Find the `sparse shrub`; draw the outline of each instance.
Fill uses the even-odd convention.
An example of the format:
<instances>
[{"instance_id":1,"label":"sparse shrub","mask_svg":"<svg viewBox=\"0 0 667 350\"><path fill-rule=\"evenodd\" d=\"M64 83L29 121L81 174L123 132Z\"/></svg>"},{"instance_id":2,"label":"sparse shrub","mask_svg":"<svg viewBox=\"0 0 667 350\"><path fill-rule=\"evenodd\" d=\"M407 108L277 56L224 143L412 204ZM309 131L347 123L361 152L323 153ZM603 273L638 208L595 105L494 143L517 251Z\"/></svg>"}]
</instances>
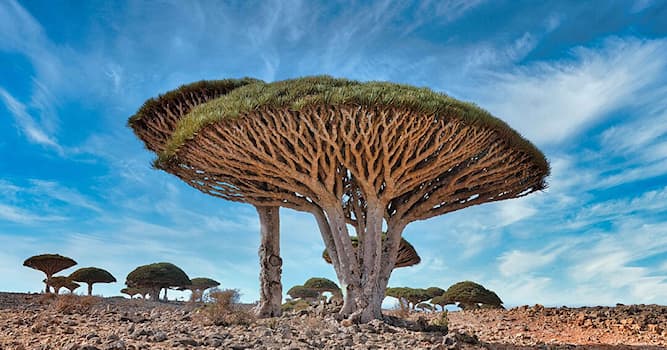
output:
<instances>
[{"instance_id":1,"label":"sparse shrub","mask_svg":"<svg viewBox=\"0 0 667 350\"><path fill-rule=\"evenodd\" d=\"M218 326L241 325L248 325L254 322L254 316L249 310L238 303L240 296L238 290L232 289L220 290L214 287L207 295L207 303L196 311L196 317L201 323L210 324Z\"/></svg>"},{"instance_id":2,"label":"sparse shrub","mask_svg":"<svg viewBox=\"0 0 667 350\"><path fill-rule=\"evenodd\" d=\"M448 314L447 310L445 310L439 314L437 318L434 318L431 322L431 324L439 327L443 327L444 328L444 332L447 332L448 328Z\"/></svg>"},{"instance_id":3,"label":"sparse shrub","mask_svg":"<svg viewBox=\"0 0 667 350\"><path fill-rule=\"evenodd\" d=\"M51 308L56 311L63 314L85 314L89 312L94 305L98 304L101 300L99 297L89 296L79 296L72 294L65 294L57 297L53 303L51 303Z\"/></svg>"}]
</instances>

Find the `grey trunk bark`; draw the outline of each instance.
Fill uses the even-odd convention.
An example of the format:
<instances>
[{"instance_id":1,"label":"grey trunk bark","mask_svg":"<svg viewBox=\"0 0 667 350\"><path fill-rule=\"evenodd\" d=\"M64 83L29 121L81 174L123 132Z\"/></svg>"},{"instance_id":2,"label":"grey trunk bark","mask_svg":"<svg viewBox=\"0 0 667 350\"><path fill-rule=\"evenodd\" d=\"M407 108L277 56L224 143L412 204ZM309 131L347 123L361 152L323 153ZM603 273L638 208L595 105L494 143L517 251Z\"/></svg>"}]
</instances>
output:
<instances>
[{"instance_id":1,"label":"grey trunk bark","mask_svg":"<svg viewBox=\"0 0 667 350\"><path fill-rule=\"evenodd\" d=\"M88 295L91 296L92 294L92 283L88 283Z\"/></svg>"},{"instance_id":2,"label":"grey trunk bark","mask_svg":"<svg viewBox=\"0 0 667 350\"><path fill-rule=\"evenodd\" d=\"M259 250L260 264L260 300L255 310L256 315L261 318L276 317L281 316L282 292L281 276L282 268L282 259L280 256L280 234L279 207L267 207L257 206L256 209L259 215L261 228L261 241Z\"/></svg>"}]
</instances>

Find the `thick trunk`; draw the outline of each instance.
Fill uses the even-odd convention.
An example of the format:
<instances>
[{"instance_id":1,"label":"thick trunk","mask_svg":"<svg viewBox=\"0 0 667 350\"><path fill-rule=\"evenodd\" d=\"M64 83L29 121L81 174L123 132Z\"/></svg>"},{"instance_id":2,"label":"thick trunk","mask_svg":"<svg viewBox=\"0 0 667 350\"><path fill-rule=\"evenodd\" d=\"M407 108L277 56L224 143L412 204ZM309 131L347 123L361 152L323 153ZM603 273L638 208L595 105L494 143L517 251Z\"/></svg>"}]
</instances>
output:
<instances>
[{"instance_id":1,"label":"thick trunk","mask_svg":"<svg viewBox=\"0 0 667 350\"><path fill-rule=\"evenodd\" d=\"M166 303L168 300L167 293L168 289L166 286L164 289L164 299L163 299Z\"/></svg>"},{"instance_id":2,"label":"thick trunk","mask_svg":"<svg viewBox=\"0 0 667 350\"><path fill-rule=\"evenodd\" d=\"M88 295L91 296L92 294L92 283L88 283Z\"/></svg>"},{"instance_id":3,"label":"thick trunk","mask_svg":"<svg viewBox=\"0 0 667 350\"><path fill-rule=\"evenodd\" d=\"M51 293L51 288L48 282L49 280L52 276L52 274L46 274L47 277L45 281L44 280L45 286L45 293L47 294Z\"/></svg>"},{"instance_id":4,"label":"thick trunk","mask_svg":"<svg viewBox=\"0 0 667 350\"><path fill-rule=\"evenodd\" d=\"M261 228L261 241L259 250L260 264L260 300L258 305L255 310L256 315L261 318L276 317L281 316L282 288L281 280L282 264L282 259L280 256L280 234L279 207L263 207L257 206L256 209L259 215Z\"/></svg>"},{"instance_id":5,"label":"thick trunk","mask_svg":"<svg viewBox=\"0 0 667 350\"><path fill-rule=\"evenodd\" d=\"M150 300L155 301L159 301L159 296L161 289L160 287L154 287L156 288L151 288L150 292L148 293Z\"/></svg>"}]
</instances>

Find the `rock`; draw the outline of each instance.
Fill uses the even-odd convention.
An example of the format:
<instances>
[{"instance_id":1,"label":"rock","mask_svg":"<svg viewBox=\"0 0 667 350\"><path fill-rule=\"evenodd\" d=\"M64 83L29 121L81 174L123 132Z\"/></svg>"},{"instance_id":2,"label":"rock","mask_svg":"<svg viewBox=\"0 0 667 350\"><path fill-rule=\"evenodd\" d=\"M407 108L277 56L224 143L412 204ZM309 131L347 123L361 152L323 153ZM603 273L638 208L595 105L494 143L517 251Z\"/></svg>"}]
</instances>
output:
<instances>
[{"instance_id":1,"label":"rock","mask_svg":"<svg viewBox=\"0 0 667 350\"><path fill-rule=\"evenodd\" d=\"M115 341L110 344L108 344L102 348L104 349L102 350L126 350L126 346L124 341L120 340L116 341Z\"/></svg>"},{"instance_id":2,"label":"rock","mask_svg":"<svg viewBox=\"0 0 667 350\"><path fill-rule=\"evenodd\" d=\"M167 336L164 332L160 331L156 332L155 332L151 338L151 341L156 342L162 342L166 340L167 340Z\"/></svg>"},{"instance_id":3,"label":"rock","mask_svg":"<svg viewBox=\"0 0 667 350\"><path fill-rule=\"evenodd\" d=\"M179 339L175 339L172 343L175 345L182 345L199 346L199 343L193 339L191 338L181 338Z\"/></svg>"}]
</instances>

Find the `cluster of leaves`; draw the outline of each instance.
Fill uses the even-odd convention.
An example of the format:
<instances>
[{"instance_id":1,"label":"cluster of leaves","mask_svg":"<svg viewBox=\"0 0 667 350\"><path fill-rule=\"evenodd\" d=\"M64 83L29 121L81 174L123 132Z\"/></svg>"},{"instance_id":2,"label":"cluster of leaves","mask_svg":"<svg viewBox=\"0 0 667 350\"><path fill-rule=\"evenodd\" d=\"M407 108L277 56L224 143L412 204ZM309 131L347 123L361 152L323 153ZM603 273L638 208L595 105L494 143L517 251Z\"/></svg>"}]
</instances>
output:
<instances>
[{"instance_id":1,"label":"cluster of leaves","mask_svg":"<svg viewBox=\"0 0 667 350\"><path fill-rule=\"evenodd\" d=\"M92 295L92 286L96 283L109 283L116 282L116 279L107 271L103 269L94 267L80 268L68 276L54 276L54 274L71 267L78 263L71 258L57 254L43 254L33 256L25 260L22 265L45 273L46 277L43 281L46 285L45 292L50 293L52 288L57 295L61 288L67 288L71 293L80 286L77 282L87 283L88 287L88 295Z\"/></svg>"},{"instance_id":2,"label":"cluster of leaves","mask_svg":"<svg viewBox=\"0 0 667 350\"><path fill-rule=\"evenodd\" d=\"M464 310L476 309L481 307L490 308L502 308L503 303L496 293L488 289L477 283L470 281L463 281L454 284L448 288L446 292L442 295L450 304L457 303L460 308Z\"/></svg>"},{"instance_id":3,"label":"cluster of leaves","mask_svg":"<svg viewBox=\"0 0 667 350\"><path fill-rule=\"evenodd\" d=\"M342 294L338 285L334 282L326 278L317 277L308 279L303 285L296 285L289 289L287 293L292 299L302 300L308 303L310 303L316 300L326 299L324 293L328 292L332 294L332 299L342 299Z\"/></svg>"},{"instance_id":4,"label":"cluster of leaves","mask_svg":"<svg viewBox=\"0 0 667 350\"><path fill-rule=\"evenodd\" d=\"M205 324L210 325L222 326L239 325L250 325L254 320L254 316L247 307L239 304L240 295L238 290L232 289L221 290L214 288L207 293L206 302L204 306L198 309L195 313L196 319Z\"/></svg>"}]
</instances>

